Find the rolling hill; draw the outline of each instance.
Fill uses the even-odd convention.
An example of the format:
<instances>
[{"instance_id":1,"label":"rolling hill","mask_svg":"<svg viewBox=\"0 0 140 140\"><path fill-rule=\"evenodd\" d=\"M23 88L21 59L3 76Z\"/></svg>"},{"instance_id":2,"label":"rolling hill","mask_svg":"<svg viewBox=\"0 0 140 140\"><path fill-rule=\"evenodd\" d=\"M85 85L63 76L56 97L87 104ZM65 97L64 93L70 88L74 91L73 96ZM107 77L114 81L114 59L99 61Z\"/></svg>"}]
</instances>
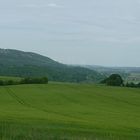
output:
<instances>
[{"instance_id":1,"label":"rolling hill","mask_svg":"<svg viewBox=\"0 0 140 140\"><path fill-rule=\"evenodd\" d=\"M0 71L0 75L3 76L12 76L25 77L30 76L35 77L42 76L46 76L52 81L71 82L97 82L103 79L105 77L104 76L97 72L93 70L90 70L90 69L77 66L71 66L59 63L49 58L35 53L29 52L25 52L17 50L5 49L0 49L0 67L1 65Z\"/></svg>"}]
</instances>

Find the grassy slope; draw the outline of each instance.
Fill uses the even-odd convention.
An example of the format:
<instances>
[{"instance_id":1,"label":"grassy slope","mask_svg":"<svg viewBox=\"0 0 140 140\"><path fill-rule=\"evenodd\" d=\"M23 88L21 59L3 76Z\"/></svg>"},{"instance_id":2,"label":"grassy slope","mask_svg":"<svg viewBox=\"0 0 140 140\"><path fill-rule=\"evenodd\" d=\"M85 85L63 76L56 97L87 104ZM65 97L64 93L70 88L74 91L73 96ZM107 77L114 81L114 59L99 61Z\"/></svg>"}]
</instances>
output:
<instances>
[{"instance_id":1,"label":"grassy slope","mask_svg":"<svg viewBox=\"0 0 140 140\"><path fill-rule=\"evenodd\" d=\"M88 139L95 140L130 140L139 140L140 138L140 89L118 88L112 87L108 87L96 85L84 84L71 84L51 83L47 85L20 85L16 86L0 87L0 139L9 140L9 139L18 140L35 140L58 139L76 139L84 140Z\"/></svg>"}]
</instances>

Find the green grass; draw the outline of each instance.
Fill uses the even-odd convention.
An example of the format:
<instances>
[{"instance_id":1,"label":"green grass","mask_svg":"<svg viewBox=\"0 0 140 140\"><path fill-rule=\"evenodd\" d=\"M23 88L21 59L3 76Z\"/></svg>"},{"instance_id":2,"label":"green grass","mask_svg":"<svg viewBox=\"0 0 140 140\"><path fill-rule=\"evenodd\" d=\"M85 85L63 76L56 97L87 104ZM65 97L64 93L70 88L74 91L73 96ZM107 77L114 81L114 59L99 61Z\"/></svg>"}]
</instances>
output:
<instances>
[{"instance_id":1,"label":"green grass","mask_svg":"<svg viewBox=\"0 0 140 140\"><path fill-rule=\"evenodd\" d=\"M102 86L101 85L83 84L51 83L47 85L24 85L10 86L0 87L0 139L5 140L52 140L62 139L65 140L140 140L140 89L122 88Z\"/></svg>"}]
</instances>

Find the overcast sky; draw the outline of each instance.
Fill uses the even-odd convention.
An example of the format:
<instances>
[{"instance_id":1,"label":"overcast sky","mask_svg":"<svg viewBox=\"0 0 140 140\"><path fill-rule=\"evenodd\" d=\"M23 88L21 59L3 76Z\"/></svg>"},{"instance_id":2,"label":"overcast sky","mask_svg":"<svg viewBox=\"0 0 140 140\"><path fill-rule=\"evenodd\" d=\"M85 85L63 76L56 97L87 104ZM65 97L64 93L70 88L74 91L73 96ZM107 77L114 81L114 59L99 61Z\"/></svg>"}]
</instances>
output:
<instances>
[{"instance_id":1,"label":"overcast sky","mask_svg":"<svg viewBox=\"0 0 140 140\"><path fill-rule=\"evenodd\" d=\"M31 51L39 53L47 56L60 62L71 64L91 64L109 66L140 66L140 0L0 0L0 48L6 48L17 49L27 51Z\"/></svg>"}]
</instances>

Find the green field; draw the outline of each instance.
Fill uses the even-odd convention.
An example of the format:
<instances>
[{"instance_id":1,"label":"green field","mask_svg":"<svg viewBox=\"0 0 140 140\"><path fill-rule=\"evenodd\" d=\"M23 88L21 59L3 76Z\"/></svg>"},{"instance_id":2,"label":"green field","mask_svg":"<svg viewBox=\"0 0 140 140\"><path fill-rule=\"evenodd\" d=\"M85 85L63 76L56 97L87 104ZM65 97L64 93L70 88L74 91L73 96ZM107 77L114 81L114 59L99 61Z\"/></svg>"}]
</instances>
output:
<instances>
[{"instance_id":1,"label":"green field","mask_svg":"<svg viewBox=\"0 0 140 140\"><path fill-rule=\"evenodd\" d=\"M28 85L6 86L0 87L0 140L62 140L126 140L140 140L140 89L109 87L100 85L86 84L74 84L50 83L47 85Z\"/></svg>"}]
</instances>

